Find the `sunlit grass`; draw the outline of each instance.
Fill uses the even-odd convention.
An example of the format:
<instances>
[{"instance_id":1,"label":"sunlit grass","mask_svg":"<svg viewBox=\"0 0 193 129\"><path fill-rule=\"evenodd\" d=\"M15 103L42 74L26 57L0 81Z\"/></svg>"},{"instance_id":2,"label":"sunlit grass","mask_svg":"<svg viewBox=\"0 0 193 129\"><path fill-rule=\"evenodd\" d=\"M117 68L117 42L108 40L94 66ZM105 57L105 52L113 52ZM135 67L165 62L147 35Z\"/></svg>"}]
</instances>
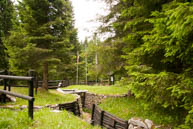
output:
<instances>
[{"instance_id":1,"label":"sunlit grass","mask_svg":"<svg viewBox=\"0 0 193 129\"><path fill-rule=\"evenodd\" d=\"M72 89L83 90L87 90L92 93L100 94L109 95L117 95L126 94L128 93L128 89L127 87L111 86L95 86L79 85L74 85L64 88L61 89Z\"/></svg>"},{"instance_id":2,"label":"sunlit grass","mask_svg":"<svg viewBox=\"0 0 193 129\"><path fill-rule=\"evenodd\" d=\"M30 120L27 115L27 110L19 111L13 111L5 109L0 109L0 129L101 129L98 127L94 127L90 125L91 124L85 122L79 118L66 111L58 112L51 112L51 110L49 109L43 109L35 112L34 115L34 121Z\"/></svg>"},{"instance_id":3,"label":"sunlit grass","mask_svg":"<svg viewBox=\"0 0 193 129\"><path fill-rule=\"evenodd\" d=\"M75 100L75 96L70 94L66 95L63 94L58 92L55 90L49 90L48 92L43 90L39 90L41 91L38 91L37 96L34 92L35 101L35 105L39 106L43 106L47 104L58 104L68 102L74 101ZM14 87L10 90L13 92L22 94L27 95L28 95L28 88L16 87L18 88ZM20 98L16 98L16 103L8 103L6 104L13 105L27 105L28 103L29 102L25 100Z\"/></svg>"},{"instance_id":4,"label":"sunlit grass","mask_svg":"<svg viewBox=\"0 0 193 129\"><path fill-rule=\"evenodd\" d=\"M28 115L28 111L27 109L23 110L16 110L0 109L0 129L99 129L99 127L94 127L87 123L82 120L81 119L66 111L65 110L61 112L52 112L52 110L45 108L42 109L34 112L34 120L29 119ZM37 92L39 93L33 97L35 97L35 105L41 106L45 106L47 104L56 104L74 101L75 100L75 96L70 94L69 95L65 95L61 93L59 93L55 90L49 90L49 92L47 92L42 90ZM21 94L28 95L28 88L23 88L17 87L19 88L12 88L12 92L20 93ZM15 103L7 103L7 105L13 105L17 106L26 105L28 104L28 101L21 99L17 98L17 102ZM1 86L0 89L2 89Z\"/></svg>"},{"instance_id":5,"label":"sunlit grass","mask_svg":"<svg viewBox=\"0 0 193 129\"><path fill-rule=\"evenodd\" d=\"M109 112L110 113L115 115L116 116L125 120L129 120L132 117L136 117L144 119L149 119L153 121L154 121L154 123L162 125L170 125L175 124L177 123L177 119L175 119L175 112L167 112L150 108L145 107L144 103L142 100L138 100L133 97L129 97L131 98L109 98L103 101L99 106L104 110Z\"/></svg>"}]
</instances>

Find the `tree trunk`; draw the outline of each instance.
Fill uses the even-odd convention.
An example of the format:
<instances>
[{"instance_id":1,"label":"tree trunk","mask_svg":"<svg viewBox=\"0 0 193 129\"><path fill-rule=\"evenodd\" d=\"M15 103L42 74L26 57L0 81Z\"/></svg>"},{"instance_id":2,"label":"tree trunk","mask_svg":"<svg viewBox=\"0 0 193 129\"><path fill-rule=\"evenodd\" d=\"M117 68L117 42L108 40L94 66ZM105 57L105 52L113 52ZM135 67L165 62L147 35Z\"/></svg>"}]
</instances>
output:
<instances>
[{"instance_id":1,"label":"tree trunk","mask_svg":"<svg viewBox=\"0 0 193 129\"><path fill-rule=\"evenodd\" d=\"M42 88L45 88L43 89L48 90L48 64L46 61L43 65L43 79Z\"/></svg>"}]
</instances>

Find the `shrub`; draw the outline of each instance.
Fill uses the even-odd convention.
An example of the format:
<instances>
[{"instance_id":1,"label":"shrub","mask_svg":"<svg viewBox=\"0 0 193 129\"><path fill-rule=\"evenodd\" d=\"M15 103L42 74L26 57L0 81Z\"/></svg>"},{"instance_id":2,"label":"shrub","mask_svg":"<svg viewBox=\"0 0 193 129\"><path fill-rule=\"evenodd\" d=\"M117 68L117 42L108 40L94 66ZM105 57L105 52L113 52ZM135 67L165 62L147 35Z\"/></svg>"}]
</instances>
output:
<instances>
[{"instance_id":1,"label":"shrub","mask_svg":"<svg viewBox=\"0 0 193 129\"><path fill-rule=\"evenodd\" d=\"M185 120L185 125L183 125L179 126L184 128L193 127L193 114L192 116L193 110L193 79L185 76L185 75L168 72L161 72L157 74L144 73L140 72L134 72L130 74L130 78L131 84L130 82L129 88L134 95L138 98L140 98L144 99L147 103L149 105L156 107L164 108L168 110L176 110L176 114L179 119L183 119L184 122ZM182 114L184 114L184 117L182 117Z\"/></svg>"}]
</instances>

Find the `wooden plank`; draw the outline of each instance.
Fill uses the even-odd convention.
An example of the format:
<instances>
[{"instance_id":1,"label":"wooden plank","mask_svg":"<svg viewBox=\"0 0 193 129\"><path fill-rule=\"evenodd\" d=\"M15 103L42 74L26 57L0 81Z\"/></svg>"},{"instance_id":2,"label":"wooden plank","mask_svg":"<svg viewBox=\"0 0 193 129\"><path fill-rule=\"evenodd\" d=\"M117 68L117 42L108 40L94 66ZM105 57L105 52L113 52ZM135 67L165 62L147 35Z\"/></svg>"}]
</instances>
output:
<instances>
[{"instance_id":1,"label":"wooden plank","mask_svg":"<svg viewBox=\"0 0 193 129\"><path fill-rule=\"evenodd\" d=\"M129 129L125 127L120 125L115 125L115 128L118 129Z\"/></svg>"},{"instance_id":2,"label":"wooden plank","mask_svg":"<svg viewBox=\"0 0 193 129\"><path fill-rule=\"evenodd\" d=\"M17 80L28 80L29 81L33 79L33 77L29 77L21 76L16 76L4 75L0 75L0 78L3 79Z\"/></svg>"},{"instance_id":3,"label":"wooden plank","mask_svg":"<svg viewBox=\"0 0 193 129\"><path fill-rule=\"evenodd\" d=\"M102 111L99 107L95 105L95 108L92 113L94 118L93 119L94 125L101 125L101 126L106 128L109 129L126 129L128 128L128 124L127 121L121 119L105 111Z\"/></svg>"},{"instance_id":4,"label":"wooden plank","mask_svg":"<svg viewBox=\"0 0 193 129\"><path fill-rule=\"evenodd\" d=\"M104 111L101 111L100 124L102 127L103 125L103 123Z\"/></svg>"},{"instance_id":5,"label":"wooden plank","mask_svg":"<svg viewBox=\"0 0 193 129\"><path fill-rule=\"evenodd\" d=\"M105 123L112 126L113 127L115 123L115 120L107 118L108 117L104 117L104 121L103 119L104 123Z\"/></svg>"},{"instance_id":6,"label":"wooden plank","mask_svg":"<svg viewBox=\"0 0 193 129\"><path fill-rule=\"evenodd\" d=\"M125 124L125 120L122 120L122 119L115 116L107 112L105 112L104 115L109 117L109 118L113 119L118 122L124 124Z\"/></svg>"},{"instance_id":7,"label":"wooden plank","mask_svg":"<svg viewBox=\"0 0 193 129\"><path fill-rule=\"evenodd\" d=\"M79 106L77 102L69 102L71 103L59 104L59 109L61 110L65 110L70 111L74 113L74 115L76 115L80 116L80 111Z\"/></svg>"},{"instance_id":8,"label":"wooden plank","mask_svg":"<svg viewBox=\"0 0 193 129\"><path fill-rule=\"evenodd\" d=\"M67 105L70 104L68 105L75 104L75 102L68 102L70 103L60 104L59 105L59 106L66 105Z\"/></svg>"},{"instance_id":9,"label":"wooden plank","mask_svg":"<svg viewBox=\"0 0 193 129\"><path fill-rule=\"evenodd\" d=\"M111 126L105 123L104 122L103 127L104 127L108 129L116 129Z\"/></svg>"},{"instance_id":10,"label":"wooden plank","mask_svg":"<svg viewBox=\"0 0 193 129\"><path fill-rule=\"evenodd\" d=\"M122 124L117 122L115 125L115 127L122 127L123 129L127 129L128 127L128 122L125 122L125 124Z\"/></svg>"},{"instance_id":11,"label":"wooden plank","mask_svg":"<svg viewBox=\"0 0 193 129\"><path fill-rule=\"evenodd\" d=\"M58 106L63 107L74 107L76 105L72 103L72 104L60 105Z\"/></svg>"},{"instance_id":12,"label":"wooden plank","mask_svg":"<svg viewBox=\"0 0 193 129\"><path fill-rule=\"evenodd\" d=\"M34 97L26 96L25 96L21 94L11 92L3 90L0 90L0 93L6 94L17 97L27 100L32 101L34 101Z\"/></svg>"}]
</instances>

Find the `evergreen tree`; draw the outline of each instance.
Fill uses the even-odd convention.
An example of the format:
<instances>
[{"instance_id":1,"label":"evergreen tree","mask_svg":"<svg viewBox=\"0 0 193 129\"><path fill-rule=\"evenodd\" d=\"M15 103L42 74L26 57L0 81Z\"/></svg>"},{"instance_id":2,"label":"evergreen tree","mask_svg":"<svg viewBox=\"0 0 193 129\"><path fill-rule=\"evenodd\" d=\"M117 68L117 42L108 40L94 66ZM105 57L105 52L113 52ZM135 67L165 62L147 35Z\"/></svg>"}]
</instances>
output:
<instances>
[{"instance_id":1,"label":"evergreen tree","mask_svg":"<svg viewBox=\"0 0 193 129\"><path fill-rule=\"evenodd\" d=\"M1 0L0 3L0 69L7 69L8 67L7 56L5 52L6 49L5 48L3 44L3 38L4 38L9 35L9 31L10 31L12 27L12 24L11 20L13 16L13 10L14 12L13 7L14 9L13 4L11 0Z\"/></svg>"},{"instance_id":2,"label":"evergreen tree","mask_svg":"<svg viewBox=\"0 0 193 129\"><path fill-rule=\"evenodd\" d=\"M192 75L193 70L192 67L192 51L193 53L192 44L192 2L188 0L117 0L115 3L110 0L105 0L112 5L111 6L109 15L102 17L106 26L101 28L102 32L112 32L114 35L109 39L119 52L119 56L124 58L123 63L124 63L124 67L128 73L128 77L124 81L126 80L131 91L135 94L136 98L144 99L150 107L158 107L158 109L169 111L176 111L176 117L182 121L184 121L184 125L176 125L180 128L185 128L190 129L193 125L193 117L192 113L193 109L192 107L193 103L192 98L193 91L192 84L193 84ZM182 114L187 114L182 118Z\"/></svg>"},{"instance_id":3,"label":"evergreen tree","mask_svg":"<svg viewBox=\"0 0 193 129\"><path fill-rule=\"evenodd\" d=\"M19 11L19 18L20 22L18 25L16 30L11 32L11 36L9 38L6 43L6 47L8 48L8 52L10 56L10 61L11 71L22 72L26 71L31 68L38 70L43 72L43 88L48 89L47 85L48 79L48 72L49 66L58 65L62 65L63 63L67 63L67 61L70 57L71 52L74 48L77 42L76 35L76 31L73 25L73 17L71 3L67 0L66 1L60 0L24 0L19 3L18 9Z\"/></svg>"}]
</instances>

